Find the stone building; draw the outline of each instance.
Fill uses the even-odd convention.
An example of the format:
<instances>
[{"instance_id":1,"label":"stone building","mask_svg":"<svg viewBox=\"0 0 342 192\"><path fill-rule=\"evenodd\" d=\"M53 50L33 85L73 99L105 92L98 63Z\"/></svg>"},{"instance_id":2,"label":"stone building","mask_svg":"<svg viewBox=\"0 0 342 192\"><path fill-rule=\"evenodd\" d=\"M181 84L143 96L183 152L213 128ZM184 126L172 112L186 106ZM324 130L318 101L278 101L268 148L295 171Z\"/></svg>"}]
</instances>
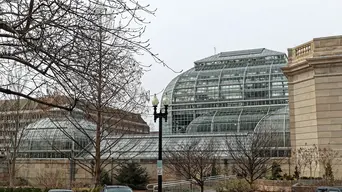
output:
<instances>
[{"instance_id":1,"label":"stone building","mask_svg":"<svg viewBox=\"0 0 342 192\"><path fill-rule=\"evenodd\" d=\"M190 139L204 140L215 137L223 146L228 134L240 133L254 131L266 122L272 122L276 128L271 131L282 132L279 140L282 144L282 148L271 153L274 157L289 158L289 151L314 145L319 148L330 148L336 151L341 151L342 144L342 36L316 38L311 41L288 50L288 56L282 53L265 49L258 49L228 52L223 52L195 62L195 67L174 78L166 88L163 97L168 96L171 101L168 121L163 128L163 146L171 147ZM150 175L155 178L155 172L158 147L158 135L128 135L118 140L118 146L125 146L130 148L129 152L119 157L123 159L134 159L149 167ZM26 171L33 172L39 169L39 173L55 170L60 164L68 178L69 161L45 156L39 156L32 159L22 159L21 164L31 164L22 169L19 175L34 180L30 175L25 175ZM289 173L293 173L296 162L287 161L284 165L284 169L288 168ZM89 180L89 175L80 171L75 176L79 179ZM318 165L317 170L314 174L316 177L325 174L322 166ZM338 170L342 168L337 163L336 172L336 177L340 177ZM222 160L229 160L229 156L222 156ZM309 176L307 170L301 175ZM228 149L222 146L222 152ZM116 155L109 158L117 159ZM121 150L115 148L116 152Z\"/></svg>"},{"instance_id":2,"label":"stone building","mask_svg":"<svg viewBox=\"0 0 342 192\"><path fill-rule=\"evenodd\" d=\"M342 36L333 36L329 37L315 38L310 41L292 48L288 49L288 53L289 61L287 66L282 69L288 79L289 97L291 147L295 150L301 147L309 147L314 145L318 148L330 148L341 153L342 147L342 55ZM318 171L320 176L324 174L322 166ZM334 170L339 170L336 166Z\"/></svg>"}]
</instances>

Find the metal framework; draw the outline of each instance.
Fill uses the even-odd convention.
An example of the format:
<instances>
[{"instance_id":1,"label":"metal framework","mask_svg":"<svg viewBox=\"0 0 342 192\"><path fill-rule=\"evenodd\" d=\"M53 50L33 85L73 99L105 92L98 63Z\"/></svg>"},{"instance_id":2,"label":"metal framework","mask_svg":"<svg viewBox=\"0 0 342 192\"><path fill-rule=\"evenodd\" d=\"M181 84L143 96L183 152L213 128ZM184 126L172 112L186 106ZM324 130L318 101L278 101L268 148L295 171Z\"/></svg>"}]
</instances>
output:
<instances>
[{"instance_id":1,"label":"metal framework","mask_svg":"<svg viewBox=\"0 0 342 192\"><path fill-rule=\"evenodd\" d=\"M170 100L167 117L168 121L163 126L163 131L162 149L177 150L177 145L193 139L205 142L209 139L215 138L218 144L222 158L227 158L227 148L225 142L232 136L239 134L243 135L257 130L268 130L277 134L277 142L281 143L280 148L275 152L276 156L285 156L290 148L288 97L287 80L280 69L287 64L287 58L285 54L265 49L248 50L220 53L195 62L195 66L172 80L164 91L163 97L167 94ZM61 119L57 121L63 129L57 128L55 124L44 119L30 125L26 130L19 153L22 158L69 158L73 156L86 158L64 134L80 135L76 142L84 142L85 147L90 138L81 136L78 130L71 123L67 124L65 120ZM113 158L132 159L157 159L158 143L159 136L147 135L126 135L121 138L109 138L101 145L109 145L116 141L115 147L102 157L109 156ZM81 119L75 123L88 127L88 135L92 135L96 127L90 123ZM63 156L52 147L62 148L67 155Z\"/></svg>"},{"instance_id":2,"label":"metal framework","mask_svg":"<svg viewBox=\"0 0 342 192\"><path fill-rule=\"evenodd\" d=\"M78 156L83 150L89 146L91 140L95 135L96 125L82 118L78 119L74 118L61 117L52 119L48 118L45 118L28 125L25 129L22 137L18 156L22 158L70 158L74 156ZM82 130L81 130L77 127L82 127Z\"/></svg>"},{"instance_id":3,"label":"metal framework","mask_svg":"<svg viewBox=\"0 0 342 192\"><path fill-rule=\"evenodd\" d=\"M168 123L163 126L163 134L193 133L196 132L227 132L253 131L256 127L268 114L288 107L288 91L287 80L280 69L287 64L287 58L285 54L263 48L261 49L255 49L220 53L195 62L195 66L172 80L163 93L171 96ZM283 110L283 121L282 125L284 134L289 131L285 121L288 121L288 110ZM220 122L216 122L216 113L225 115L219 115L221 119L227 119L226 121ZM215 127L223 124L229 128L225 129L215 129ZM208 122L206 117L210 118L212 122Z\"/></svg>"}]
</instances>

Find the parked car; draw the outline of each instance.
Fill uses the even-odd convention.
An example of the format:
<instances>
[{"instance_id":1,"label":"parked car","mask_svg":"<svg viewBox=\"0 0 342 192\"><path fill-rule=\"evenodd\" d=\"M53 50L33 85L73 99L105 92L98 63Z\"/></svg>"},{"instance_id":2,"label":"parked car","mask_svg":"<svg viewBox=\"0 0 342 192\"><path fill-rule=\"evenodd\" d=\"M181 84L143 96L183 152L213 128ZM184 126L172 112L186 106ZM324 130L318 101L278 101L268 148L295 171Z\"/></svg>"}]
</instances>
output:
<instances>
[{"instance_id":1,"label":"parked car","mask_svg":"<svg viewBox=\"0 0 342 192\"><path fill-rule=\"evenodd\" d=\"M121 185L105 185L102 190L102 192L133 192L133 191L130 187Z\"/></svg>"},{"instance_id":2,"label":"parked car","mask_svg":"<svg viewBox=\"0 0 342 192\"><path fill-rule=\"evenodd\" d=\"M68 189L51 189L47 192L74 192L72 190Z\"/></svg>"},{"instance_id":3,"label":"parked car","mask_svg":"<svg viewBox=\"0 0 342 192\"><path fill-rule=\"evenodd\" d=\"M316 192L342 192L342 187L332 187L326 186L322 186L317 188L316 187Z\"/></svg>"}]
</instances>

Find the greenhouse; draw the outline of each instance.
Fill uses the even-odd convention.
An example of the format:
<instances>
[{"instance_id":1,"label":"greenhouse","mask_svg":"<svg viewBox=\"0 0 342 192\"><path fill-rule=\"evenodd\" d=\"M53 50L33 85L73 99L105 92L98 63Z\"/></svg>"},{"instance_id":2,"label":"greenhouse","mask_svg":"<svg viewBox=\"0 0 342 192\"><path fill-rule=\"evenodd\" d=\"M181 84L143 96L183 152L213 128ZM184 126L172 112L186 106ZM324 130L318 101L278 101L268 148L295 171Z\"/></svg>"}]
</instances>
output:
<instances>
[{"instance_id":1,"label":"greenhouse","mask_svg":"<svg viewBox=\"0 0 342 192\"><path fill-rule=\"evenodd\" d=\"M103 148L110 143L114 143L113 148L102 156L103 159L128 159L151 160L156 160L158 157L158 136L148 135L126 135L123 137L116 137L108 138L108 142L103 142ZM207 134L182 134L164 135L162 142L163 151L176 151L181 149L195 141L199 142L198 145L197 150L203 150L202 148L207 147L208 143L212 141L215 143L215 152L223 159L229 159L229 155L228 148L226 142L229 141L235 141L235 137L239 136L244 137L251 135L247 133L235 134L213 134L213 133L209 135ZM284 157L289 155L290 153L289 141L282 140L282 133L275 131L275 136L280 136L280 138L274 140L277 142L277 146L271 146L269 150L273 157ZM90 155L86 155L85 158L91 158Z\"/></svg>"},{"instance_id":2,"label":"greenhouse","mask_svg":"<svg viewBox=\"0 0 342 192\"><path fill-rule=\"evenodd\" d=\"M288 95L287 79L280 69L287 64L286 54L262 48L264 49L257 49L219 53L195 62L194 67L174 78L167 86L162 97L169 97L170 103L167 123L163 123L163 150L178 150L179 145L196 140L202 145L215 138L219 155L223 158L228 158L226 142L238 135L243 137L257 131L270 132L276 136L276 141L273 152L268 153L277 157L288 156L290 148ZM29 125L25 130L20 149L20 157L29 158L91 158L90 154L84 153L81 148L86 148L90 151L95 152L89 144L95 133L95 125L80 117L72 120L67 118L43 119ZM109 149L102 151L103 158L140 159L156 159L158 148L158 136L145 134L137 135L127 134L108 138L102 141L102 149ZM76 127L86 128L82 131ZM74 141L69 138L74 137Z\"/></svg>"},{"instance_id":3,"label":"greenhouse","mask_svg":"<svg viewBox=\"0 0 342 192\"><path fill-rule=\"evenodd\" d=\"M46 118L42 119L30 124L24 129L19 150L19 157L24 158L69 158L73 156L79 156L83 149L88 148L88 147L95 135L95 131L96 127L95 124L81 118L76 118L61 117L57 118Z\"/></svg>"},{"instance_id":4,"label":"greenhouse","mask_svg":"<svg viewBox=\"0 0 342 192\"><path fill-rule=\"evenodd\" d=\"M281 70L287 63L287 56L283 53L278 52L262 48L258 49L224 52L199 60L194 63L194 67L179 75L171 81L164 91L163 96L169 97L170 103L168 121L163 127L163 134L189 133L200 132L204 134L206 132L234 132L253 131L260 122L275 111L284 111L276 116L283 115L282 129L288 133L288 110L284 110L288 107L288 89L287 80Z\"/></svg>"}]
</instances>

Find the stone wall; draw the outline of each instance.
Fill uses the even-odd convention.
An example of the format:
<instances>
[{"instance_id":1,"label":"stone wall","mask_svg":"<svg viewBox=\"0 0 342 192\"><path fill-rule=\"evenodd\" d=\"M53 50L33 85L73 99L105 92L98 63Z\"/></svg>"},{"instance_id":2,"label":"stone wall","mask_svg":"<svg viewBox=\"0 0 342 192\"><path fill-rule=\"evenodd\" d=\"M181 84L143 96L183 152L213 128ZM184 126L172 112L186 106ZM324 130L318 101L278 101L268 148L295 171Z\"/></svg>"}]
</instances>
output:
<instances>
[{"instance_id":1,"label":"stone wall","mask_svg":"<svg viewBox=\"0 0 342 192\"><path fill-rule=\"evenodd\" d=\"M289 60L288 65L282 69L288 79L289 89L290 123L291 145L294 151L301 147L310 147L315 144L318 148L330 148L339 152L342 156L342 144L341 140L342 132L342 43L342 36L335 36L331 37L316 38L311 41L288 50ZM336 161L337 166L334 170L336 174L340 174L339 177L342 176L339 172L342 168L340 161ZM318 167L316 175L322 176L324 171L322 166Z\"/></svg>"},{"instance_id":2,"label":"stone wall","mask_svg":"<svg viewBox=\"0 0 342 192\"><path fill-rule=\"evenodd\" d=\"M44 187L44 182L52 185L58 183L60 187L69 187L70 179L70 161L67 159L53 159L49 160L29 159L20 159L17 163L17 176L26 180L32 185L36 186L40 186ZM92 182L92 175L77 165L76 168L75 181L73 181L73 185L79 187L89 186ZM147 171L150 177L150 183L156 183L157 179L156 160L143 160L139 162ZM218 174L233 175L232 167L233 165L232 161L226 160L222 160L218 168ZM164 164L163 173L163 181L186 179L180 175L177 175L175 171L168 169ZM293 163L289 165L287 161L283 159L281 167L284 173L289 174L289 168L292 175L294 170ZM112 165L110 161L106 168L109 170ZM115 171L111 172L108 174L115 173Z\"/></svg>"},{"instance_id":3,"label":"stone wall","mask_svg":"<svg viewBox=\"0 0 342 192\"><path fill-rule=\"evenodd\" d=\"M67 159L43 159L45 160L37 159L19 159L17 162L17 166L18 170L16 176L23 179L28 181L30 185L35 185L44 186L44 184L48 184L53 185L57 183L62 187L68 187L70 183L70 161ZM75 179L72 185L80 187L85 186L89 186L93 181L92 175L80 166L82 164L76 164L75 171ZM147 171L151 179L150 183L157 182L157 178L156 161L141 161L140 163ZM170 170L164 168L163 177L164 180L173 180L180 179ZM107 170L111 170L111 167L117 167L114 161L112 166L111 162L107 162L107 167L104 168ZM116 173L114 168L113 171L109 171L109 175ZM90 164L86 164L86 162L83 162L84 165L90 166Z\"/></svg>"},{"instance_id":4,"label":"stone wall","mask_svg":"<svg viewBox=\"0 0 342 192\"><path fill-rule=\"evenodd\" d=\"M36 186L53 185L60 185L60 187L68 187L70 183L70 161L67 159L43 159L45 160L37 159L19 159L17 162L17 166L18 170L16 176L28 181L32 185ZM80 167L77 163L75 174L75 180L72 185L80 187L85 186L89 186L92 182L92 175ZM156 183L157 179L156 160L143 160L139 162L147 171L150 177L150 183ZM181 175L177 175L175 171L168 169L164 164L163 173L163 180L166 181L184 179ZM232 169L233 164L229 161L222 161L218 170L220 174L224 174L228 175L233 174ZM104 169L110 170L112 166L115 167L115 164L111 165L111 162L108 162L108 166ZM115 169L113 172L109 171L109 175L115 173Z\"/></svg>"}]
</instances>

